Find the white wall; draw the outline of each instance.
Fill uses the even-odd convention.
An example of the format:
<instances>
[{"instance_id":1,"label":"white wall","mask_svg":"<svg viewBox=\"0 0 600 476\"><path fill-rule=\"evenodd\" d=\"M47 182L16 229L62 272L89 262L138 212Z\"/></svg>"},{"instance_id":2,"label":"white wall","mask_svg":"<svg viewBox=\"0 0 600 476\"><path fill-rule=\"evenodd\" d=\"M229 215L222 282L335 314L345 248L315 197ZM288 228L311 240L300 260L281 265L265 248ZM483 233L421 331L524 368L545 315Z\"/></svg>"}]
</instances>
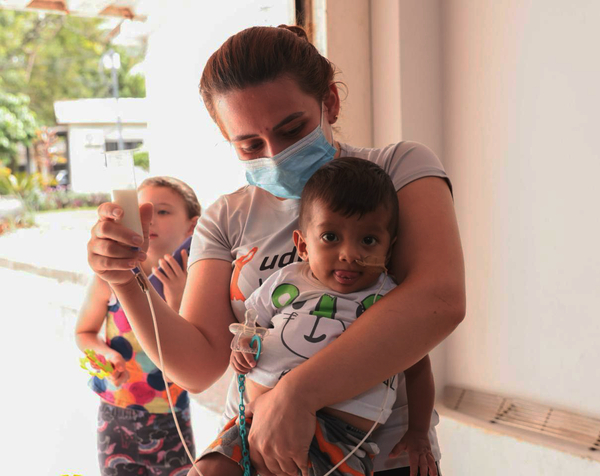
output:
<instances>
[{"instance_id":1,"label":"white wall","mask_svg":"<svg viewBox=\"0 0 600 476\"><path fill-rule=\"evenodd\" d=\"M109 185L107 181L104 159L104 147L106 140L117 141L117 131L115 125L97 124L82 125L73 124L68 126L68 138L70 169L71 190L78 192L110 192ZM146 125L124 124L122 128L122 136L125 141L140 141L145 143L148 139ZM138 183L144 178L136 176Z\"/></svg>"},{"instance_id":2,"label":"white wall","mask_svg":"<svg viewBox=\"0 0 600 476\"><path fill-rule=\"evenodd\" d=\"M597 184L600 167L597 136L600 101L600 62L598 58L600 1L527 0L495 1L444 0L442 4L443 46L444 161L454 182L456 206L466 259L468 304L467 318L448 340L446 379L451 383L519 397L600 416L600 381L598 367L600 356L600 259L597 248L600 231Z\"/></svg>"},{"instance_id":3,"label":"white wall","mask_svg":"<svg viewBox=\"0 0 600 476\"><path fill-rule=\"evenodd\" d=\"M581 456L575 451L566 451L559 449L547 441L543 442L532 439L524 440L522 434L506 432L491 428L491 423L482 428L481 422L466 419L461 415L450 415L442 414L437 431L442 452L441 467L444 476L527 476L598 476L600 469L600 463Z\"/></svg>"},{"instance_id":4,"label":"white wall","mask_svg":"<svg viewBox=\"0 0 600 476\"><path fill-rule=\"evenodd\" d=\"M291 24L293 20L293 2L286 0L254 0L250 1L230 0L209 3L190 0L172 0L168 2L155 2L149 16L151 32L148 45L146 82L149 105L149 143L151 174L156 175L171 175L186 181L194 188L203 206L207 206L222 194L233 191L246 182L234 152L210 118L201 101L198 88L203 67L211 54L231 35L247 27L261 25L276 26L283 23Z\"/></svg>"}]
</instances>

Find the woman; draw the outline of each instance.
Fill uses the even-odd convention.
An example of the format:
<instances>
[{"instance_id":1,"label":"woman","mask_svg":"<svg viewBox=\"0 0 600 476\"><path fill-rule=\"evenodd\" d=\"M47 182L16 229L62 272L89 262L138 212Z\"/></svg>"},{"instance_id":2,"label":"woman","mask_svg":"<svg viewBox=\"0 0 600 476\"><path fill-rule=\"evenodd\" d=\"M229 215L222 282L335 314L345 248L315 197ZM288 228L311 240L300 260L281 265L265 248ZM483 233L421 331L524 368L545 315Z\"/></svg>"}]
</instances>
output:
<instances>
[{"instance_id":1,"label":"woman","mask_svg":"<svg viewBox=\"0 0 600 476\"><path fill-rule=\"evenodd\" d=\"M314 430L316 410L356 395L413 365L451 333L464 317L465 307L463 259L449 184L438 158L422 145L404 142L381 149L359 149L334 141L331 127L336 121L341 107L332 64L309 43L302 28L282 26L278 28L260 27L245 30L228 39L207 62L201 81L201 93L208 111L237 152L251 185L220 198L202 217L195 232L186 287L179 316L153 294L167 374L176 384L193 392L203 392L223 374L229 362L231 336L228 325L242 319L243 300L275 270L297 259L291 238L297 222L299 192L310 175L322 164L339 156L356 156L379 163L390 175L396 186L400 208L399 235L392 255L392 270L400 285L370 309L334 343L291 372L270 392L252 403L253 423L249 437L252 463L261 475L306 473L306 456ZM123 211L113 203L102 204L88 247L88 260L93 270L111 284L126 312L139 341L154 362L158 361L153 327L146 299L129 271L146 253L132 251L132 246L141 246L141 237L114 222ZM387 455L402 436L409 413L399 385L397 417L378 431L377 441L382 451L375 464L377 471L409 466L403 458L388 460ZM147 224L151 210L141 206L142 223ZM435 439L435 429L424 430L430 439ZM402 468L386 474L408 474Z\"/></svg>"}]
</instances>

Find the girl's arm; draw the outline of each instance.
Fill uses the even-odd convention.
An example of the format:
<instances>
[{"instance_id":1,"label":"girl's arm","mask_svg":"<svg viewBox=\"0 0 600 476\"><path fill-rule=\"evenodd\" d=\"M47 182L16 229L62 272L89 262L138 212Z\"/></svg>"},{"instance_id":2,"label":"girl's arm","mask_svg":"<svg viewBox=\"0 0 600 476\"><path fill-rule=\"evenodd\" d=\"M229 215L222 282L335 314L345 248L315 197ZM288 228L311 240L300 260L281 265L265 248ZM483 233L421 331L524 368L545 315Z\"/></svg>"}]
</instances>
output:
<instances>
[{"instance_id":1,"label":"girl's arm","mask_svg":"<svg viewBox=\"0 0 600 476\"><path fill-rule=\"evenodd\" d=\"M107 283L94 275L87 287L85 297L82 306L80 310L75 330L76 343L80 350L92 349L98 354L103 356L112 364L115 369L115 373L111 375L111 379L116 386L120 385L127 377L125 370L125 361L119 353L107 345L104 340L100 338L99 333L107 314L109 298L111 294L111 290Z\"/></svg>"},{"instance_id":2,"label":"girl's arm","mask_svg":"<svg viewBox=\"0 0 600 476\"><path fill-rule=\"evenodd\" d=\"M392 254L392 271L400 284L369 309L336 340L287 375L273 390L255 401L253 407L255 416L250 434L250 445L252 458L259 472L268 476L280 468L291 475L296 467L306 470L306 456L314 428L314 415L316 410L347 399L363 392L392 375L411 367L449 335L465 316L465 292L463 256L451 194L445 181L436 177L427 177L415 181L404 187L397 193L400 206L399 234Z\"/></svg>"},{"instance_id":3,"label":"girl's arm","mask_svg":"<svg viewBox=\"0 0 600 476\"><path fill-rule=\"evenodd\" d=\"M166 374L171 381L193 393L201 392L212 385L226 370L229 362L231 335L227 328L235 319L229 301L229 286L232 272L230 262L208 259L193 264L189 270L179 315L164 302L151 285L149 289L157 321ZM92 237L88 243L88 261L93 270L109 282L120 302L139 342L154 364L160 367L153 322L147 299L130 271L132 258L143 260L144 256L131 248L137 245L133 240L135 233L114 222L113 211L122 209L113 203L104 203L98 210L100 219L92 231ZM152 205L146 204L139 207L145 240L147 244L149 224L152 216Z\"/></svg>"}]
</instances>

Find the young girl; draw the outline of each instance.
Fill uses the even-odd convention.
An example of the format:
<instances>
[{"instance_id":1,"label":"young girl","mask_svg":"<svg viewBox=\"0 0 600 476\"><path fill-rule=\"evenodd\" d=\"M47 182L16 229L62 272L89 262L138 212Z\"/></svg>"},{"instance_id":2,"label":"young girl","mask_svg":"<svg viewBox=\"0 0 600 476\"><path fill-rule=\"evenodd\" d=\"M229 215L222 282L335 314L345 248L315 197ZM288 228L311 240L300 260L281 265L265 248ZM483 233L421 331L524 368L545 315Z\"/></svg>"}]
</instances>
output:
<instances>
[{"instance_id":1,"label":"young girl","mask_svg":"<svg viewBox=\"0 0 600 476\"><path fill-rule=\"evenodd\" d=\"M101 398L98 420L98 455L102 475L116 476L138 474L174 476L185 475L190 466L171 415L161 372L150 360L140 346L120 305L108 284L96 275L89 285L76 327L76 343L81 350L92 349L113 365L114 372L104 380L94 376L90 381L90 386ZM187 259L192 233L201 212L201 207L193 190L182 181L169 177L154 177L144 181L138 188L139 203L152 203L154 211L149 231L149 246L146 259L141 266L155 288L172 309L178 312L187 275ZM169 388L186 442L193 453L193 440L187 392L171 383ZM105 339L99 337L99 331L106 320ZM181 265L172 255L180 247Z\"/></svg>"}]
</instances>

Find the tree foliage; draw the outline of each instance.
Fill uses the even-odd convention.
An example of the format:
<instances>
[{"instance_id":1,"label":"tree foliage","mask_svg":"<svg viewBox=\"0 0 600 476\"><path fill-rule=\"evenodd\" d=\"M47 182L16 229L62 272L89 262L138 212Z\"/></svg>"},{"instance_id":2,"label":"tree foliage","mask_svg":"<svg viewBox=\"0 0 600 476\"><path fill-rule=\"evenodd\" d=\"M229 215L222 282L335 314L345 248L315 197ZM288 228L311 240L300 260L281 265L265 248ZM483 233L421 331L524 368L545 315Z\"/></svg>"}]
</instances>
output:
<instances>
[{"instance_id":1,"label":"tree foliage","mask_svg":"<svg viewBox=\"0 0 600 476\"><path fill-rule=\"evenodd\" d=\"M0 90L13 94L24 93L30 97L30 107L35 112L40 123L44 125L53 125L55 121L53 105L55 100L111 96L109 72L105 72L101 66L101 56L111 48L120 54L122 67L119 71L120 97L145 97L144 77L128 74L131 68L143 60L145 53L144 48L125 48L110 44L111 32L102 27L104 20L95 18L82 18L73 16L0 10Z\"/></svg>"},{"instance_id":2,"label":"tree foliage","mask_svg":"<svg viewBox=\"0 0 600 476\"><path fill-rule=\"evenodd\" d=\"M0 166L11 164L17 155L19 143L28 146L36 136L37 122L35 116L29 107L29 98L23 94L13 94L5 93L0 90Z\"/></svg>"}]
</instances>

